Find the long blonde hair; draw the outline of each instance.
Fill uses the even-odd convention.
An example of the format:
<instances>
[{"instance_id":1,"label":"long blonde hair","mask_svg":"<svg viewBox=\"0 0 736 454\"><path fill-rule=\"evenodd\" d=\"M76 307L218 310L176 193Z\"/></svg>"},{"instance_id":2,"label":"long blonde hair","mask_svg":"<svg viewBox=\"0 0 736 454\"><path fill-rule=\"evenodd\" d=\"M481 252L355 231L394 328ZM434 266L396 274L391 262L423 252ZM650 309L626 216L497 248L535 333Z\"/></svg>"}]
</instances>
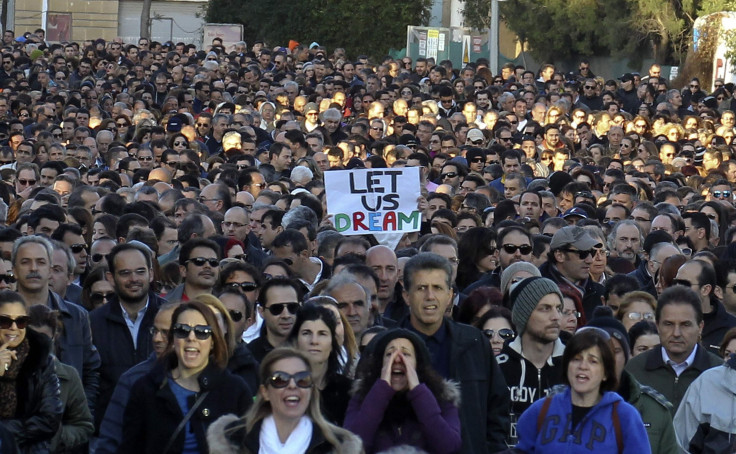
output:
<instances>
[{"instance_id":1,"label":"long blonde hair","mask_svg":"<svg viewBox=\"0 0 736 454\"><path fill-rule=\"evenodd\" d=\"M321 413L320 404L320 394L317 387L312 386L311 390L312 394L307 411L307 415L318 428L325 438L335 449L338 454L342 453L341 440L354 436L350 432L326 421ZM266 355L260 365L259 372L261 387L268 386L268 380L273 372L271 368L277 362L283 359L296 358L302 361L309 372L312 372L309 360L305 354L291 347L280 347L273 350ZM250 432L259 421L270 415L272 411L270 403L264 399L262 392L258 392L253 405L241 420L242 424L238 424L228 430L234 432L245 427L246 432Z\"/></svg>"}]
</instances>

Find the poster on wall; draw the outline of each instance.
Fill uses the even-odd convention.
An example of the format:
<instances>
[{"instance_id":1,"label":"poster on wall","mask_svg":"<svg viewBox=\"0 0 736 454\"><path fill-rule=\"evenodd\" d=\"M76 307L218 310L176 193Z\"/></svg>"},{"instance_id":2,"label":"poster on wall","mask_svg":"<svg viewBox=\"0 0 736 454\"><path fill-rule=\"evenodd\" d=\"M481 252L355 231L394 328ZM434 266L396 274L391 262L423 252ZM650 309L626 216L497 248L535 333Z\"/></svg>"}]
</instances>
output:
<instances>
[{"instance_id":1,"label":"poster on wall","mask_svg":"<svg viewBox=\"0 0 736 454\"><path fill-rule=\"evenodd\" d=\"M72 13L57 13L49 12L47 16L46 39L47 42L57 42L72 41Z\"/></svg>"}]
</instances>

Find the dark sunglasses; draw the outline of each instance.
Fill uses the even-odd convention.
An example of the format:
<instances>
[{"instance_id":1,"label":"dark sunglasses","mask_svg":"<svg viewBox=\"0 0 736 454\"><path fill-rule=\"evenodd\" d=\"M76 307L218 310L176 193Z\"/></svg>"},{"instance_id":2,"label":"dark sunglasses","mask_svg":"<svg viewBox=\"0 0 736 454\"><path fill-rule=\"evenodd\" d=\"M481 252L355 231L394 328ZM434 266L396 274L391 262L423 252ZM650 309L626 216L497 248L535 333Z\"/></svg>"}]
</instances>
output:
<instances>
[{"instance_id":1,"label":"dark sunglasses","mask_svg":"<svg viewBox=\"0 0 736 454\"><path fill-rule=\"evenodd\" d=\"M243 317L243 313L240 311L233 310L229 310L228 312L233 322L239 322Z\"/></svg>"},{"instance_id":2,"label":"dark sunglasses","mask_svg":"<svg viewBox=\"0 0 736 454\"><path fill-rule=\"evenodd\" d=\"M719 198L724 197L722 198L727 198L731 197L732 192L730 191L715 191L714 190L713 195L715 198Z\"/></svg>"},{"instance_id":3,"label":"dark sunglasses","mask_svg":"<svg viewBox=\"0 0 736 454\"><path fill-rule=\"evenodd\" d=\"M505 244L501 246L507 254L514 254L518 249L522 255L527 255L532 253L533 249L532 245L523 245L519 246L510 244Z\"/></svg>"},{"instance_id":4,"label":"dark sunglasses","mask_svg":"<svg viewBox=\"0 0 736 454\"><path fill-rule=\"evenodd\" d=\"M256 290L258 287L257 283L251 282L246 282L238 283L234 282L232 283L228 283L225 285L229 288L237 290L239 288L243 290L241 291L247 292Z\"/></svg>"},{"instance_id":5,"label":"dark sunglasses","mask_svg":"<svg viewBox=\"0 0 736 454\"><path fill-rule=\"evenodd\" d=\"M81 243L78 244L72 244L70 247L71 251L76 254L81 252L82 250L86 250L88 245Z\"/></svg>"},{"instance_id":6,"label":"dark sunglasses","mask_svg":"<svg viewBox=\"0 0 736 454\"><path fill-rule=\"evenodd\" d=\"M458 173L454 172L450 172L448 173L444 173L440 175L440 178L444 180L444 179L449 178L454 178L458 176Z\"/></svg>"},{"instance_id":7,"label":"dark sunglasses","mask_svg":"<svg viewBox=\"0 0 736 454\"><path fill-rule=\"evenodd\" d=\"M195 266L200 267L204 266L206 262L207 263L212 267L218 267L220 262L219 259L215 258L209 258L197 257L199 258L195 258L187 260L186 263L193 263Z\"/></svg>"},{"instance_id":8,"label":"dark sunglasses","mask_svg":"<svg viewBox=\"0 0 736 454\"><path fill-rule=\"evenodd\" d=\"M483 334L489 339L493 338L496 332L501 339L506 340L512 339L516 336L512 329L504 328L497 331L490 329L483 330Z\"/></svg>"},{"instance_id":9,"label":"dark sunglasses","mask_svg":"<svg viewBox=\"0 0 736 454\"><path fill-rule=\"evenodd\" d=\"M207 340L212 336L213 330L210 326L204 325L198 325L193 327L185 324L178 323L174 325L172 330L175 337L181 339L185 339L189 337L191 332L193 331L197 340Z\"/></svg>"},{"instance_id":10,"label":"dark sunglasses","mask_svg":"<svg viewBox=\"0 0 736 454\"><path fill-rule=\"evenodd\" d=\"M103 299L109 302L111 299L115 294L114 292L110 292L108 293L94 293L90 294L90 302L94 304L95 305L102 303Z\"/></svg>"},{"instance_id":11,"label":"dark sunglasses","mask_svg":"<svg viewBox=\"0 0 736 454\"><path fill-rule=\"evenodd\" d=\"M290 314L295 314L299 307L299 303L295 302L289 303L277 303L265 308L267 310L273 315L276 316L280 315L283 311L285 307Z\"/></svg>"},{"instance_id":12,"label":"dark sunglasses","mask_svg":"<svg viewBox=\"0 0 736 454\"><path fill-rule=\"evenodd\" d=\"M561 251L571 253L577 253L579 257L581 260L585 260L588 256L596 254L596 250L587 250L565 249L560 249Z\"/></svg>"},{"instance_id":13,"label":"dark sunglasses","mask_svg":"<svg viewBox=\"0 0 736 454\"><path fill-rule=\"evenodd\" d=\"M107 254L102 254L96 253L98 254L93 254L91 257L92 262L99 262L107 258Z\"/></svg>"},{"instance_id":14,"label":"dark sunglasses","mask_svg":"<svg viewBox=\"0 0 736 454\"><path fill-rule=\"evenodd\" d=\"M0 315L0 329L10 329L15 322L17 329L24 329L27 327L30 317L28 316L21 316L16 318L12 318L4 315Z\"/></svg>"},{"instance_id":15,"label":"dark sunglasses","mask_svg":"<svg viewBox=\"0 0 736 454\"><path fill-rule=\"evenodd\" d=\"M4 281L7 284L14 284L16 281L16 279L13 274L3 274L1 275L0 276L0 281Z\"/></svg>"},{"instance_id":16,"label":"dark sunglasses","mask_svg":"<svg viewBox=\"0 0 736 454\"><path fill-rule=\"evenodd\" d=\"M303 371L292 375L281 371L275 371L268 380L268 385L274 388L279 389L286 388L292 379L293 379L296 386L300 388L307 389L312 387L313 383L312 374L308 371Z\"/></svg>"}]
</instances>

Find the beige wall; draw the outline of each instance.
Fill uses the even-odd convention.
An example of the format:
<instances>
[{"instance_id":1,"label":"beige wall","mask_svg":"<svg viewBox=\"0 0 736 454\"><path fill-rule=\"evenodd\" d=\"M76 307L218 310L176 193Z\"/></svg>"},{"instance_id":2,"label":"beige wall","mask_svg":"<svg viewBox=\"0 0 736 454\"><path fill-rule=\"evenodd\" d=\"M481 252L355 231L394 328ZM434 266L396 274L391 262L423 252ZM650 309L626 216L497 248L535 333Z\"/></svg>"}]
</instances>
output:
<instances>
[{"instance_id":1,"label":"beige wall","mask_svg":"<svg viewBox=\"0 0 736 454\"><path fill-rule=\"evenodd\" d=\"M86 40L100 38L110 40L117 36L118 22L118 0L48 0L48 11L54 13L72 13L72 40L79 42ZM41 18L42 0L24 0L15 2L15 31L17 36L27 31L31 31L41 27Z\"/></svg>"}]
</instances>

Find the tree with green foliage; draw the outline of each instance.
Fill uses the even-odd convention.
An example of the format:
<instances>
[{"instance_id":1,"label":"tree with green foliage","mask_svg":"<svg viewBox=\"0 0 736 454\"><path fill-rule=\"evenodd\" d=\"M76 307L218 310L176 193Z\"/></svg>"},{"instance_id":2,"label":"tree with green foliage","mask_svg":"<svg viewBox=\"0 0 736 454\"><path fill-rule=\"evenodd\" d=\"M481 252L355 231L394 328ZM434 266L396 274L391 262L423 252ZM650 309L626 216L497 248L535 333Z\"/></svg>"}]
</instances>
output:
<instances>
[{"instance_id":1,"label":"tree with green foliage","mask_svg":"<svg viewBox=\"0 0 736 454\"><path fill-rule=\"evenodd\" d=\"M390 48L405 48L407 25L427 25L430 15L431 0L408 0L397 2L388 2L381 0L364 0L357 2L349 0L284 0L277 2L266 0L210 0L207 8L206 21L217 23L239 23L244 25L244 38L249 42L259 39L265 40L269 46L286 45L289 40L295 40L305 45L316 42L331 49L338 47L345 48L349 55L365 54L378 58L384 56Z\"/></svg>"},{"instance_id":2,"label":"tree with green foliage","mask_svg":"<svg viewBox=\"0 0 736 454\"><path fill-rule=\"evenodd\" d=\"M649 57L662 64L679 64L684 61L692 42L692 30L694 21L698 15L735 7L735 0L509 0L499 3L502 18L513 32L528 46L531 53L541 61L554 61L580 56L600 56L627 57L634 62ZM464 0L464 16L467 25L481 29L487 28L491 0Z\"/></svg>"}]
</instances>

